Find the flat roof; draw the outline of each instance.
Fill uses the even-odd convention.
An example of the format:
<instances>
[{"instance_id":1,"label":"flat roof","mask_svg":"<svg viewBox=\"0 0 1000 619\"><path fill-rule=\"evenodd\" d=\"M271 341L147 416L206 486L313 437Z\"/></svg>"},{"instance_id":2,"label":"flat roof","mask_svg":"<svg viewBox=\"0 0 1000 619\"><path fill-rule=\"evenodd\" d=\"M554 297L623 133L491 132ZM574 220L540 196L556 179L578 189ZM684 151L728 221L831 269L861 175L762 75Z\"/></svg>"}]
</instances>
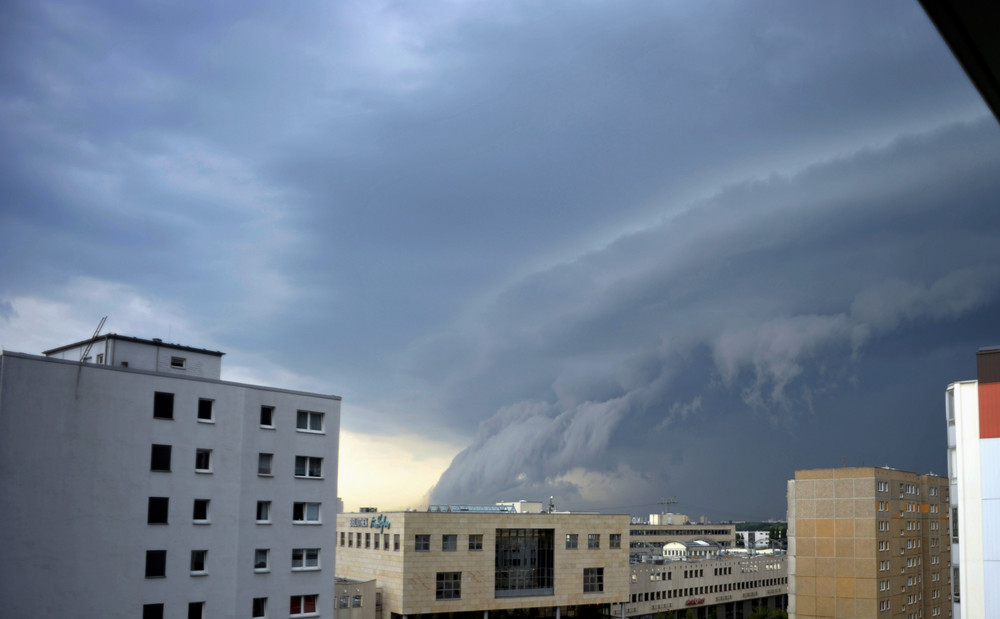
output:
<instances>
[{"instance_id":1,"label":"flat roof","mask_svg":"<svg viewBox=\"0 0 1000 619\"><path fill-rule=\"evenodd\" d=\"M104 340L117 340L144 344L177 350L204 354L221 357L226 353L219 351L215 351L199 348L164 342L158 339L147 339L120 335L112 333L91 338L67 345L62 346L45 351L41 354L49 355Z\"/></svg>"}]
</instances>

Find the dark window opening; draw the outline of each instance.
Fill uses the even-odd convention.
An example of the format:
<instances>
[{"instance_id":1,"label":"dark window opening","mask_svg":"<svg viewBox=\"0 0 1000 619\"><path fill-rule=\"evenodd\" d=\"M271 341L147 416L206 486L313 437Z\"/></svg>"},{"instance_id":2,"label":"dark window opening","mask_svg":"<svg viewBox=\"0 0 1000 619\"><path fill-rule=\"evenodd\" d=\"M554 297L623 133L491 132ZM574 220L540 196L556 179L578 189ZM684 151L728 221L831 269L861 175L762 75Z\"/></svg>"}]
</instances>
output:
<instances>
[{"instance_id":1,"label":"dark window opening","mask_svg":"<svg viewBox=\"0 0 1000 619\"><path fill-rule=\"evenodd\" d=\"M154 418L161 419L173 419L174 393L154 392Z\"/></svg>"},{"instance_id":2,"label":"dark window opening","mask_svg":"<svg viewBox=\"0 0 1000 619\"><path fill-rule=\"evenodd\" d=\"M146 550L145 575L146 578L165 577L166 550Z\"/></svg>"},{"instance_id":3,"label":"dark window opening","mask_svg":"<svg viewBox=\"0 0 1000 619\"><path fill-rule=\"evenodd\" d=\"M168 524L169 497L149 497L148 501L147 524Z\"/></svg>"},{"instance_id":4,"label":"dark window opening","mask_svg":"<svg viewBox=\"0 0 1000 619\"><path fill-rule=\"evenodd\" d=\"M171 468L171 445L152 444L150 471L157 471L170 472Z\"/></svg>"}]
</instances>

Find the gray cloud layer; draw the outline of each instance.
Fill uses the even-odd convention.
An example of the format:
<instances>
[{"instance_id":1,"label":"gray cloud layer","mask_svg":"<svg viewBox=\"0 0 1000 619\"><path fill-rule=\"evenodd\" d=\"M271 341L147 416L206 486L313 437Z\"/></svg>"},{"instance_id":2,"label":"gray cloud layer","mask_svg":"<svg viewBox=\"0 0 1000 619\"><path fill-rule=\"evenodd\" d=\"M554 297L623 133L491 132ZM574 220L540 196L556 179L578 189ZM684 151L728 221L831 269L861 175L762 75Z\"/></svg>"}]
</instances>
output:
<instances>
[{"instance_id":1,"label":"gray cloud layer","mask_svg":"<svg viewBox=\"0 0 1000 619\"><path fill-rule=\"evenodd\" d=\"M73 324L90 324L103 314L159 315L147 323L211 339L187 343L243 350L380 415L378 422L345 415L344 428L445 434L472 441L434 489L438 500L494 500L501 492L556 493L581 505L641 503L668 486L688 495L690 510L727 513L712 497L729 492L733 502L770 517L782 511L781 481L795 468L878 452L898 466L929 468L944 439L931 431L888 451L868 439L846 441L843 427L863 419L874 433L893 432L890 408L917 412L913 428L932 428L943 380L968 377L972 349L991 338L996 284L996 129L979 98L916 3L438 3L142 4L95 0L87 2L6 2L0 10L0 260L0 330L11 329L18 307L64 306ZM746 444L778 437L783 448L748 457ZM750 479L767 479L766 491L743 491Z\"/></svg>"}]
</instances>

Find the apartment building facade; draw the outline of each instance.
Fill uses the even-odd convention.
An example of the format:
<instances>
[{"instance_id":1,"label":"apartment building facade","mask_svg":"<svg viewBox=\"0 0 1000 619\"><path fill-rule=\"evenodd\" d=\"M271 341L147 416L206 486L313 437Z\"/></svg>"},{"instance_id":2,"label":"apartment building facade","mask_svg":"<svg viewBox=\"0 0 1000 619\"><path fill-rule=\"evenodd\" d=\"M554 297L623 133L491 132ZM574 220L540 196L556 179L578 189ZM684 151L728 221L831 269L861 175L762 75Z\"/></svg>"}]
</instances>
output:
<instances>
[{"instance_id":1,"label":"apartment building facade","mask_svg":"<svg viewBox=\"0 0 1000 619\"><path fill-rule=\"evenodd\" d=\"M952 585L953 609L955 618L1000 616L1000 591L991 584L1000 582L1000 510L1000 348L984 348L977 352L977 380L957 382L949 385L946 391L946 410L948 441L948 464L952 503L950 514L953 570Z\"/></svg>"},{"instance_id":2,"label":"apartment building facade","mask_svg":"<svg viewBox=\"0 0 1000 619\"><path fill-rule=\"evenodd\" d=\"M188 618L217 617L333 617L335 554L334 536L340 397L222 381L220 352L116 335L107 335L34 355L4 351L0 358L0 493L8 509L0 510L0 547L4 547L0 597L9 616Z\"/></svg>"},{"instance_id":3,"label":"apartment building facade","mask_svg":"<svg viewBox=\"0 0 1000 619\"><path fill-rule=\"evenodd\" d=\"M949 491L947 478L883 468L862 467L795 471L795 479L788 481L789 595L789 616L804 619L817 617L864 618L902 617L908 619L950 616L950 541L948 529Z\"/></svg>"}]
</instances>

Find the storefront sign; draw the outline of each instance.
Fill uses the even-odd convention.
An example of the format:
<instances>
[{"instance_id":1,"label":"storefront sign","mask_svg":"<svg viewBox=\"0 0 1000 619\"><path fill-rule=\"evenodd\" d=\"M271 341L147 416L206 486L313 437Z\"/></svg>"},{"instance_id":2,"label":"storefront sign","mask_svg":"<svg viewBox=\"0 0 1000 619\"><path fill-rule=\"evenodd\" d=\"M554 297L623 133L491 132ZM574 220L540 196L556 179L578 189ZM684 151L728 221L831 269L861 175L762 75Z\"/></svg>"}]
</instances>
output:
<instances>
[{"instance_id":1,"label":"storefront sign","mask_svg":"<svg viewBox=\"0 0 1000 619\"><path fill-rule=\"evenodd\" d=\"M705 603L705 598L695 598L693 599L689 599L684 603L688 606L696 605Z\"/></svg>"},{"instance_id":2,"label":"storefront sign","mask_svg":"<svg viewBox=\"0 0 1000 619\"><path fill-rule=\"evenodd\" d=\"M371 519L370 528L374 528L380 531L383 531L390 528L390 523L384 514L380 514L376 517Z\"/></svg>"},{"instance_id":3,"label":"storefront sign","mask_svg":"<svg viewBox=\"0 0 1000 619\"><path fill-rule=\"evenodd\" d=\"M371 528L379 530L380 532L390 528L390 523L384 514L380 514L376 517L368 518L367 517L351 518L349 521L349 526L357 528Z\"/></svg>"}]
</instances>

